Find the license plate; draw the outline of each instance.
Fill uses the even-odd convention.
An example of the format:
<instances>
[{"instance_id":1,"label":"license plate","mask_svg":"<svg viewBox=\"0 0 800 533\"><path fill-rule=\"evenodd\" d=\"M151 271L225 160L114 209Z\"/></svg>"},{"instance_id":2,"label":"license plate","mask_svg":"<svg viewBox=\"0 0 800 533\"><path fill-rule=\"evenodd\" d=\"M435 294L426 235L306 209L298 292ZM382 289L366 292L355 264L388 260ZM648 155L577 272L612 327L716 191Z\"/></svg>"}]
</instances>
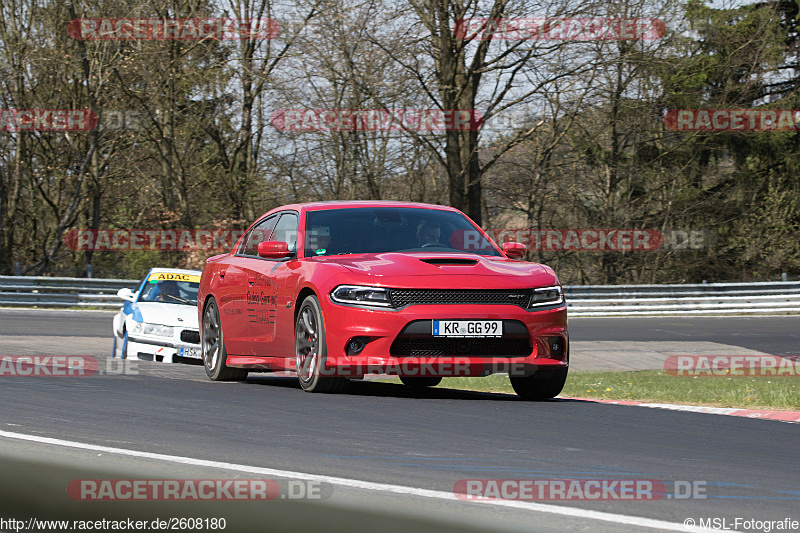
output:
<instances>
[{"instance_id":1,"label":"license plate","mask_svg":"<svg viewBox=\"0 0 800 533\"><path fill-rule=\"evenodd\" d=\"M498 337L502 336L502 320L433 320L432 335L436 337Z\"/></svg>"},{"instance_id":2,"label":"license plate","mask_svg":"<svg viewBox=\"0 0 800 533\"><path fill-rule=\"evenodd\" d=\"M201 350L198 348L189 348L181 347L179 356L183 357L201 359Z\"/></svg>"}]
</instances>

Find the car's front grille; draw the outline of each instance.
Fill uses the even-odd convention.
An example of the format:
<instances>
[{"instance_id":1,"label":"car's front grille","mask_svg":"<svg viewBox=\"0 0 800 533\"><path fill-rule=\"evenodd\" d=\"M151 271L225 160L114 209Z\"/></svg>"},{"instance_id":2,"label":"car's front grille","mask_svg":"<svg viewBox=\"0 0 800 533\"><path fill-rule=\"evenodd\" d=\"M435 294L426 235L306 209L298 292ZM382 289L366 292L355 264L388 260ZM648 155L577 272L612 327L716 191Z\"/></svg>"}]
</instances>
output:
<instances>
[{"instance_id":1,"label":"car's front grille","mask_svg":"<svg viewBox=\"0 0 800 533\"><path fill-rule=\"evenodd\" d=\"M430 338L426 339L414 338L397 338L390 347L390 355L395 356L454 356L458 355L495 357L524 356L531 355L532 347L527 339L484 338L480 339L460 338Z\"/></svg>"},{"instance_id":2,"label":"car's front grille","mask_svg":"<svg viewBox=\"0 0 800 533\"><path fill-rule=\"evenodd\" d=\"M182 330L180 337L181 341L192 344L200 344L200 335L198 331L190 330Z\"/></svg>"},{"instance_id":3,"label":"car's front grille","mask_svg":"<svg viewBox=\"0 0 800 533\"><path fill-rule=\"evenodd\" d=\"M531 295L531 289L402 289L391 289L391 299L394 307L400 308L417 304L496 304L515 305L524 308L528 305Z\"/></svg>"}]
</instances>

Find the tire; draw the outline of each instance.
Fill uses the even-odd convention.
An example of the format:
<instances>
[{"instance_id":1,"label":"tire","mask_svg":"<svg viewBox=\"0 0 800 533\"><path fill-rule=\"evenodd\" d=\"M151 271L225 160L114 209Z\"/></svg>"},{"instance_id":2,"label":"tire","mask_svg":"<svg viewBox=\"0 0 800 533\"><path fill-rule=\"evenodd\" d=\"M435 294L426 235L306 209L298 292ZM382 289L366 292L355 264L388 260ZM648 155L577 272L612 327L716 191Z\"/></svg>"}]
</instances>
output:
<instances>
[{"instance_id":1,"label":"tire","mask_svg":"<svg viewBox=\"0 0 800 533\"><path fill-rule=\"evenodd\" d=\"M561 368L551 371L540 371L529 376L510 376L511 385L517 395L526 400L543 400L552 398L558 395L562 390L566 381L568 372L568 368Z\"/></svg>"},{"instance_id":2,"label":"tire","mask_svg":"<svg viewBox=\"0 0 800 533\"><path fill-rule=\"evenodd\" d=\"M203 321L201 329L201 341L203 364L207 375L213 381L243 381L248 376L248 371L236 368L229 368L226 364L227 356L217 303L213 298L208 301L203 314Z\"/></svg>"},{"instance_id":3,"label":"tire","mask_svg":"<svg viewBox=\"0 0 800 533\"><path fill-rule=\"evenodd\" d=\"M400 380L404 385L414 387L434 387L441 383L442 379L441 377L421 376L400 376Z\"/></svg>"},{"instance_id":4,"label":"tire","mask_svg":"<svg viewBox=\"0 0 800 533\"><path fill-rule=\"evenodd\" d=\"M317 297L312 295L307 297L302 303L298 312L295 330L295 364L298 380L302 389L307 392L338 393L346 387L348 380L342 377L322 376L320 369L324 367L327 354L327 350L324 321Z\"/></svg>"},{"instance_id":5,"label":"tire","mask_svg":"<svg viewBox=\"0 0 800 533\"><path fill-rule=\"evenodd\" d=\"M123 359L127 359L128 334L127 330L125 330L124 333L120 351L120 358Z\"/></svg>"}]
</instances>

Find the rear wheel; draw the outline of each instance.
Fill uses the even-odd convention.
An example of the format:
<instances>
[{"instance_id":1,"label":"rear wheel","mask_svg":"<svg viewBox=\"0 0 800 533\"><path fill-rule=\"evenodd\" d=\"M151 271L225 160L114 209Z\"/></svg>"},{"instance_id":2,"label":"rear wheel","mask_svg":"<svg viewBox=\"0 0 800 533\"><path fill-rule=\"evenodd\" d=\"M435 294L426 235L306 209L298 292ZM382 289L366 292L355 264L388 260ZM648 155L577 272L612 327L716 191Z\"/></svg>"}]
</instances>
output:
<instances>
[{"instance_id":1,"label":"rear wheel","mask_svg":"<svg viewBox=\"0 0 800 533\"><path fill-rule=\"evenodd\" d=\"M203 316L203 321L201 329L202 335L201 343L204 368L209 378L214 381L241 381L247 378L248 370L227 367L226 362L227 356L217 302L212 298L207 304Z\"/></svg>"},{"instance_id":2,"label":"rear wheel","mask_svg":"<svg viewBox=\"0 0 800 533\"><path fill-rule=\"evenodd\" d=\"M342 377L322 376L327 354L324 322L318 300L314 295L307 297L301 305L298 314L295 331L295 361L297 376L301 387L308 392L321 392L336 393L344 389L348 380Z\"/></svg>"},{"instance_id":3,"label":"rear wheel","mask_svg":"<svg viewBox=\"0 0 800 533\"><path fill-rule=\"evenodd\" d=\"M522 398L528 400L542 400L552 398L558 395L562 390L566 380L568 372L568 368L560 368L553 370L540 370L532 375L528 376L510 376L510 380L513 390Z\"/></svg>"},{"instance_id":4,"label":"rear wheel","mask_svg":"<svg viewBox=\"0 0 800 533\"><path fill-rule=\"evenodd\" d=\"M423 377L417 376L400 376L400 380L404 385L414 387L433 387L438 385L442 381L442 377L431 377L427 376Z\"/></svg>"}]
</instances>

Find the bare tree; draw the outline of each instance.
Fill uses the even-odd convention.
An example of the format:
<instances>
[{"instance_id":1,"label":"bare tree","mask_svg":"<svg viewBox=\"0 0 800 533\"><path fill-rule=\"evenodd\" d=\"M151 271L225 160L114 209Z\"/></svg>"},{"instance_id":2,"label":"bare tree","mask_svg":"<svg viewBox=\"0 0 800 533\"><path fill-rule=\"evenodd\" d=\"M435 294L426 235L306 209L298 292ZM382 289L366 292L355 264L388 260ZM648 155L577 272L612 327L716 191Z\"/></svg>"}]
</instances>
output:
<instances>
[{"instance_id":1,"label":"bare tree","mask_svg":"<svg viewBox=\"0 0 800 533\"><path fill-rule=\"evenodd\" d=\"M339 114L375 111L391 101L391 108L419 107L422 101L419 89L407 74L397 73L393 61L369 38L377 33L387 42L391 37L385 26L393 17L380 0L326 2L319 17L305 31L298 42L297 50L303 53L283 65L274 100L277 109L307 110L312 113L329 109ZM429 158L420 148L420 142L390 127L366 127L362 121L354 121L350 126L314 129L276 134L275 139L280 147L276 159L287 174L292 176L293 189L298 195L307 194L320 199L367 198L371 199L427 197L423 171Z\"/></svg>"},{"instance_id":2,"label":"bare tree","mask_svg":"<svg viewBox=\"0 0 800 533\"><path fill-rule=\"evenodd\" d=\"M400 38L407 44L402 55L384 47L401 68L411 73L421 86L430 105L442 110L475 110L483 116L483 125L490 125L494 117L536 100L540 96L554 90L556 84L580 83L580 77L591 73L592 67L579 59L579 53L568 48L569 42L534 39L505 39L494 23L518 17L557 17L572 16L589 9L586 4L577 9L566 2L545 4L496 0L489 2L477 0L413 0L409 11L405 13L405 20L416 20ZM477 124L467 129L452 128L435 140L426 139L426 144L435 155L448 177L449 204L463 210L480 224L484 218L482 177L507 151L535 133L535 128L520 130L494 151L488 160L482 161L479 154L483 134ZM477 19L479 28L475 30L464 28L473 28Z\"/></svg>"}]
</instances>

